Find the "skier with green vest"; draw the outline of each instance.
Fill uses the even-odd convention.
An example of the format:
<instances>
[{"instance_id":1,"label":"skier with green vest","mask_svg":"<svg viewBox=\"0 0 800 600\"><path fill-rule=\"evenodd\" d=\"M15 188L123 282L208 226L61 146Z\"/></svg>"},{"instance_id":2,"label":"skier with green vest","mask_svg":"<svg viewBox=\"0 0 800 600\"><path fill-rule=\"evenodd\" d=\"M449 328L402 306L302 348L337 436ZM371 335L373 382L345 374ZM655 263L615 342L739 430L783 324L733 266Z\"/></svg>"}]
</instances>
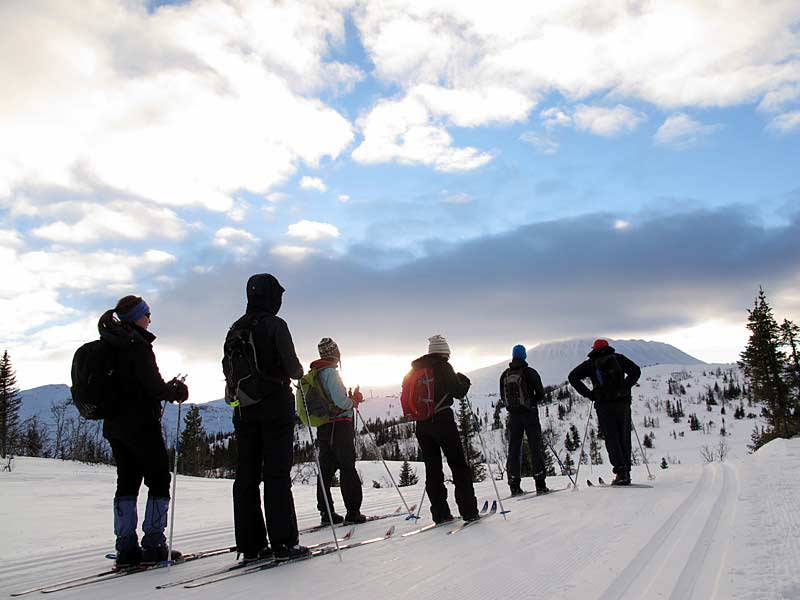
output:
<instances>
[{"instance_id":1,"label":"skier with green vest","mask_svg":"<svg viewBox=\"0 0 800 600\"><path fill-rule=\"evenodd\" d=\"M310 424L317 427L320 473L317 484L317 507L321 516L321 524L328 525L330 520L326 506L326 495L330 505L333 523L356 524L366 522L366 517L361 513L362 495L361 481L355 466L356 458L354 439L354 409L364 398L358 390L350 397L343 383L338 368L341 358L339 346L330 338L325 337L318 343L319 359L311 363L309 372L304 378L303 389L305 405L298 408L301 418L310 419ZM336 513L330 490L332 481L337 469L340 473L340 487L346 511L345 517Z\"/></svg>"}]
</instances>

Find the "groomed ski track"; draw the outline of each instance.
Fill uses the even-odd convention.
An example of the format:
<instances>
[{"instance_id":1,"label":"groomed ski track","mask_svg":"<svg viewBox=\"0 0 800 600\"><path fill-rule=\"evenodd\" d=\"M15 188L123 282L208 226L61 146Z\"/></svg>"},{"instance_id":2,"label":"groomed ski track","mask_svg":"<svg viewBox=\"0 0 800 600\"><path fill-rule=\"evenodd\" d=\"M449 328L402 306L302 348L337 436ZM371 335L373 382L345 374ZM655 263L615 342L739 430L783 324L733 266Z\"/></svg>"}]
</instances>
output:
<instances>
[{"instance_id":1,"label":"groomed ski track","mask_svg":"<svg viewBox=\"0 0 800 600\"><path fill-rule=\"evenodd\" d=\"M719 598L800 598L800 518L798 514L800 440L774 441L755 455L727 463L676 465L665 471L655 469L654 489L586 488L508 504L508 522L498 516L456 536L446 535L453 527L444 527L403 539L401 534L428 522L427 503L417 525L400 517L357 526L354 541L382 535L389 523L398 527L393 540L347 552L340 563L335 554L222 582L206 588L154 590L158 584L220 568L234 560L230 555L144 573L53 595L57 598L108 598L138 600L142 597L214 599L221 597L244 600L259 597L334 599L403 598L478 600L488 598L543 598L598 599L635 598L696 599ZM3 561L0 571L0 589L4 595L39 583L102 570L110 563L101 557L110 547L93 544L68 550L30 548L29 557ZM187 528L177 536L177 547L190 551L231 543L232 533L224 525L231 512L219 481L186 479L184 489L212 485L220 490L206 488L205 503L184 492L182 511L223 510L207 516L208 527ZM364 512L379 513L397 506L396 492L365 489ZM312 486L295 489L302 528L315 518ZM86 527L103 535L107 526L104 518L87 517ZM582 476L611 478L607 464L598 469L581 468ZM491 481L476 485L480 501L493 499ZM403 489L409 503L419 501L421 485ZM30 522L32 528L50 527L58 540L60 523ZM92 505L106 505L102 493L91 489ZM644 467L634 468L634 481L647 482ZM325 530L303 540L310 543L331 537ZM563 487L567 478L550 478L548 484ZM25 548L24 533L9 532ZM3 499L4 520L12 507ZM83 507L73 502L75 520ZM22 505L19 520L27 522Z\"/></svg>"}]
</instances>

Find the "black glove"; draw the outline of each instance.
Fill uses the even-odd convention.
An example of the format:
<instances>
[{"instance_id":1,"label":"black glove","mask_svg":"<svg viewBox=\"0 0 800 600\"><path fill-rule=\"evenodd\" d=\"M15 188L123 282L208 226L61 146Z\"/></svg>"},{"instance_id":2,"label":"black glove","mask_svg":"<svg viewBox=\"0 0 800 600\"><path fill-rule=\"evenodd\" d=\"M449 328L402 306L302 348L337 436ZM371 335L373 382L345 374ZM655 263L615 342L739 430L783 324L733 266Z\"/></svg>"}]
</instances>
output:
<instances>
[{"instance_id":1,"label":"black glove","mask_svg":"<svg viewBox=\"0 0 800 600\"><path fill-rule=\"evenodd\" d=\"M172 402L182 403L187 400L189 396L189 392L188 388L184 382L176 379L174 379L168 382L169 390L169 401Z\"/></svg>"}]
</instances>

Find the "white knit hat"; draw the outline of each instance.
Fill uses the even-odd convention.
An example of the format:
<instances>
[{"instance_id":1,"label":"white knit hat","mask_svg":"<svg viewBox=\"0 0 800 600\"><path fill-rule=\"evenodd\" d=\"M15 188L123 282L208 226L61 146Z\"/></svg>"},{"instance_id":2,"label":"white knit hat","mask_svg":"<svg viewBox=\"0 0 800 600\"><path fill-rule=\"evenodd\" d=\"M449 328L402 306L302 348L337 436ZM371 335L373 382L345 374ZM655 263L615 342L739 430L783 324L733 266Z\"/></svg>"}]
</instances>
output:
<instances>
[{"instance_id":1,"label":"white knit hat","mask_svg":"<svg viewBox=\"0 0 800 600\"><path fill-rule=\"evenodd\" d=\"M449 356L451 353L449 345L445 337L438 334L428 338L429 343L428 352L430 354L444 354Z\"/></svg>"}]
</instances>

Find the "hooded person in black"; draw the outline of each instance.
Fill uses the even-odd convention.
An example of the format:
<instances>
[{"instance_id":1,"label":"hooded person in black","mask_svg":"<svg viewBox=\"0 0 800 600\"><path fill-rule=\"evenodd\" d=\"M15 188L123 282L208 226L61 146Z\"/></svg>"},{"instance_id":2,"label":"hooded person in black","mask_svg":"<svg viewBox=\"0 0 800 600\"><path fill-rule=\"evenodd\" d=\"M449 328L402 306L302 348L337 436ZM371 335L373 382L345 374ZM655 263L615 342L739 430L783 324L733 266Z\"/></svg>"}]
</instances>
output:
<instances>
[{"instance_id":1,"label":"hooded person in black","mask_svg":"<svg viewBox=\"0 0 800 600\"><path fill-rule=\"evenodd\" d=\"M615 475L612 485L630 485L631 451L631 390L641 376L641 370L635 363L623 355L618 353L603 339L597 339L588 355L588 359L573 369L568 376L569 382L580 395L593 401L598 418L598 423L605 439L606 447ZM590 379L592 383L591 390L583 383L583 379Z\"/></svg>"},{"instance_id":2,"label":"hooded person in black","mask_svg":"<svg viewBox=\"0 0 800 600\"><path fill-rule=\"evenodd\" d=\"M112 393L108 399L109 414L104 419L103 434L111 447L117 470L117 483L114 501L114 527L116 538L116 567L128 567L142 563L153 564L168 559L168 550L164 534L169 506L171 477L168 456L161 430L161 401L182 402L188 398L188 390L185 384L175 379L166 383L159 372L152 346L157 337L147 330L151 321L150 308L140 296L126 296L112 309L103 314L98 323L100 337L108 351L113 353L115 366ZM137 500L142 481L149 489L142 527L144 534L139 547ZM180 558L180 553L173 550L172 559Z\"/></svg>"},{"instance_id":3,"label":"hooded person in black","mask_svg":"<svg viewBox=\"0 0 800 600\"><path fill-rule=\"evenodd\" d=\"M434 377L433 394L437 401L436 411L430 419L416 422L416 435L425 464L426 472L425 488L431 503L431 515L435 523L443 523L453 519L447 500L447 490L444 484L442 457L443 452L451 471L455 488L455 500L462 518L467 521L476 520L479 516L470 467L467 463L452 409L453 399L466 397L471 382L465 375L455 372L449 361L450 349L444 336L437 335L429 338L429 353L412 362L412 370L430 368Z\"/></svg>"},{"instance_id":4,"label":"hooded person in black","mask_svg":"<svg viewBox=\"0 0 800 600\"><path fill-rule=\"evenodd\" d=\"M521 487L521 472L523 435L527 434L531 454L536 489L537 493L548 493L543 452L543 441L537 405L544 401L544 391L540 376L536 370L530 367L526 361L527 355L524 345L516 345L512 351L512 360L500 379L500 398L501 406L505 406L509 413L509 446L507 464L508 482L512 497L525 493Z\"/></svg>"},{"instance_id":5,"label":"hooded person in black","mask_svg":"<svg viewBox=\"0 0 800 600\"><path fill-rule=\"evenodd\" d=\"M290 386L290 379L299 379L304 374L287 325L277 314L281 306L284 289L271 274L256 274L247 281L247 312L232 325L228 335L237 330L252 328L255 353L258 364L259 391L254 404L234 407L233 421L238 447L238 460L233 492L235 534L237 547L246 561L273 555L280 560L303 555L309 551L300 545L290 475L293 458L293 435L295 423L294 401ZM264 482L264 509L262 513L259 485Z\"/></svg>"}]
</instances>

